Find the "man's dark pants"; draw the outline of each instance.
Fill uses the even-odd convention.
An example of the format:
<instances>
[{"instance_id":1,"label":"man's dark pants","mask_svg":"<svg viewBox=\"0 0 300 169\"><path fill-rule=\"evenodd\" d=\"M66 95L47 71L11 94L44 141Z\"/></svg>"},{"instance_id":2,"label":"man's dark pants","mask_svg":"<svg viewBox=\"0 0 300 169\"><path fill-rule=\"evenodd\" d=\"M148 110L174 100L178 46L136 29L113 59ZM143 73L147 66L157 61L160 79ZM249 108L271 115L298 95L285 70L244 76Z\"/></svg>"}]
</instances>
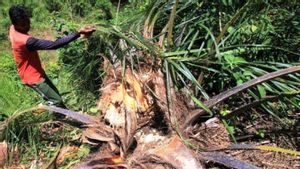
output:
<instances>
[{"instance_id":1,"label":"man's dark pants","mask_svg":"<svg viewBox=\"0 0 300 169\"><path fill-rule=\"evenodd\" d=\"M31 85L27 85L41 95L47 103L47 104L52 105L63 108L66 108L60 95L58 90L48 77L45 74L45 79L41 82L37 84Z\"/></svg>"}]
</instances>

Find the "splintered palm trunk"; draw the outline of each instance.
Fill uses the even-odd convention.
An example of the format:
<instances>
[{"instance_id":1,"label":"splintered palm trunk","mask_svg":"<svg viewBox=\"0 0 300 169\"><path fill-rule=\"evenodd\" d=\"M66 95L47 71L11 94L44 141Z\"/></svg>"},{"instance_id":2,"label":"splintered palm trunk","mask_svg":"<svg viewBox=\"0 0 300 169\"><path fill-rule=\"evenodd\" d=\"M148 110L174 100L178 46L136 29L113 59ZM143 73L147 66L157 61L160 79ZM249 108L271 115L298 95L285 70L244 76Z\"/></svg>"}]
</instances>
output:
<instances>
[{"instance_id":1,"label":"splintered palm trunk","mask_svg":"<svg viewBox=\"0 0 300 169\"><path fill-rule=\"evenodd\" d=\"M182 142L177 133L176 129L184 124L187 115L189 111L184 99L180 93L175 92L174 88L166 89L165 79L160 67L152 68L150 63L143 63L144 67L138 70L132 70L130 66L126 67L109 66L108 74L105 80L104 85L101 89L102 94L100 98L98 106L103 114L104 119L113 130L115 135L119 141L118 146L122 159L126 160L128 168L194 168L203 168L197 157L198 156ZM167 90L170 90L171 95L167 96ZM154 126L160 123L162 127Z\"/></svg>"}]
</instances>

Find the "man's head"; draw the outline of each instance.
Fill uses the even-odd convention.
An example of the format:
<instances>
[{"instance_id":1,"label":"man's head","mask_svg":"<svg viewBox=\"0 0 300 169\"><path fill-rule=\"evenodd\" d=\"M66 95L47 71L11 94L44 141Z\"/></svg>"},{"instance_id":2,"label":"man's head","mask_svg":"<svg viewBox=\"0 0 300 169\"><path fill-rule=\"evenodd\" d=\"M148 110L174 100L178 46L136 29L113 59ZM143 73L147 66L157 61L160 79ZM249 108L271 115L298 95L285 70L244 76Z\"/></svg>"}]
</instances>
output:
<instances>
[{"instance_id":1,"label":"man's head","mask_svg":"<svg viewBox=\"0 0 300 169\"><path fill-rule=\"evenodd\" d=\"M30 29L30 19L31 15L30 11L27 7L20 5L14 5L10 7L9 11L9 15L12 23L17 31L24 33L27 33Z\"/></svg>"}]
</instances>

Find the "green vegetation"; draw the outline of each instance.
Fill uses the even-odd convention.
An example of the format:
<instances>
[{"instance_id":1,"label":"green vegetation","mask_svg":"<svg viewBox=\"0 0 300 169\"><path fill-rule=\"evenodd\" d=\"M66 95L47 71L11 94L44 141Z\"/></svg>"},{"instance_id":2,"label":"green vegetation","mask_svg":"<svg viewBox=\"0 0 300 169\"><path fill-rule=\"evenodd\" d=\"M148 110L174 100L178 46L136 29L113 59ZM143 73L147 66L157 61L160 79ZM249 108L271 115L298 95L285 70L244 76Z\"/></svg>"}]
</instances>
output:
<instances>
[{"instance_id":1,"label":"green vegetation","mask_svg":"<svg viewBox=\"0 0 300 169\"><path fill-rule=\"evenodd\" d=\"M257 0L242 1L238 0L199 1L191 0L131 0L124 2L113 0L80 0L76 1L64 0L15 0L11 1L1 0L0 6L0 122L4 122L8 119L13 118L18 112L34 106L41 102L40 97L21 83L16 71L7 36L7 31L10 24L8 16L8 9L13 4L23 3L32 9L32 34L42 37L46 35L54 39L70 33L87 24L93 24L97 26L97 31L91 36L75 41L56 52L42 52L41 56L47 73L60 90L67 105L70 109L93 113L99 97L103 80L107 72L104 66L105 61L112 63L122 60L122 64L137 69L141 68L140 61L151 60L153 65L160 66L165 76L168 88L174 84L177 91L185 91L191 97L196 106L207 110L211 115L224 117L240 106L269 97L279 97L274 101L265 101L259 106L246 111L242 117L238 114L228 119L222 119L233 140L244 132L236 125L242 123L253 124L260 120L272 118L286 129L292 128L298 121L294 117L296 112L300 110L300 78L298 73L275 79L251 88L235 97L230 98L216 108L209 110L203 103L214 95L267 73L299 64L300 28L300 2L296 0L285 1ZM42 129L51 118L50 114L36 114L32 112L24 113L8 124L5 130L0 134L0 138L12 144L10 148L10 162L14 162L13 147L18 144L22 163L28 165L32 161L29 157L39 160L38 156L43 152L44 157L48 162L61 144L66 144L80 135L80 131L67 127L60 133L63 138L57 136L42 138ZM89 151L89 147L81 147L80 155L64 164L65 168L85 157ZM255 132L259 138L274 137L267 134L263 128L258 128ZM143 55L135 51L142 51Z\"/></svg>"}]
</instances>

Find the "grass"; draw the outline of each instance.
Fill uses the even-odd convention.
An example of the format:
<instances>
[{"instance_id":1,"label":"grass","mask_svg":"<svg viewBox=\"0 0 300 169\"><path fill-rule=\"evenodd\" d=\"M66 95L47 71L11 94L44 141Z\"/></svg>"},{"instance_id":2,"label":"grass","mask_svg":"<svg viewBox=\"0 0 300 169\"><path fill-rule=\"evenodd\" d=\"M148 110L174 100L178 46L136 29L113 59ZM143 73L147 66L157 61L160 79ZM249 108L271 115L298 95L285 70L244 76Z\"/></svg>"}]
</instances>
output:
<instances>
[{"instance_id":1,"label":"grass","mask_svg":"<svg viewBox=\"0 0 300 169\"><path fill-rule=\"evenodd\" d=\"M78 139L79 130L72 127L66 126L60 131L51 134L49 132L53 130L51 126L51 114L45 112L42 114L36 114L31 111L23 111L37 104L37 100L41 100L38 96L28 88L15 81L7 74L1 72L0 77L0 84L2 87L0 91L0 126L9 120L9 123L5 124L5 130L1 132L0 140L6 140L9 144L9 164L21 164L29 166L31 162L35 160L42 164L47 163L57 152L62 144L69 144L70 140ZM66 161L62 166L67 166L80 161L79 159L83 158L89 153L89 147L81 147L79 150L79 154L73 158Z\"/></svg>"},{"instance_id":2,"label":"grass","mask_svg":"<svg viewBox=\"0 0 300 169\"><path fill-rule=\"evenodd\" d=\"M14 62L11 55L6 54L1 56L0 61L1 70L0 77L0 84L1 88L0 93L0 112L4 113L8 116L13 114L13 113L19 109L23 109L32 106L32 104L36 102L37 98L30 89L21 84L21 82L19 78L18 77L17 72L15 69Z\"/></svg>"}]
</instances>

